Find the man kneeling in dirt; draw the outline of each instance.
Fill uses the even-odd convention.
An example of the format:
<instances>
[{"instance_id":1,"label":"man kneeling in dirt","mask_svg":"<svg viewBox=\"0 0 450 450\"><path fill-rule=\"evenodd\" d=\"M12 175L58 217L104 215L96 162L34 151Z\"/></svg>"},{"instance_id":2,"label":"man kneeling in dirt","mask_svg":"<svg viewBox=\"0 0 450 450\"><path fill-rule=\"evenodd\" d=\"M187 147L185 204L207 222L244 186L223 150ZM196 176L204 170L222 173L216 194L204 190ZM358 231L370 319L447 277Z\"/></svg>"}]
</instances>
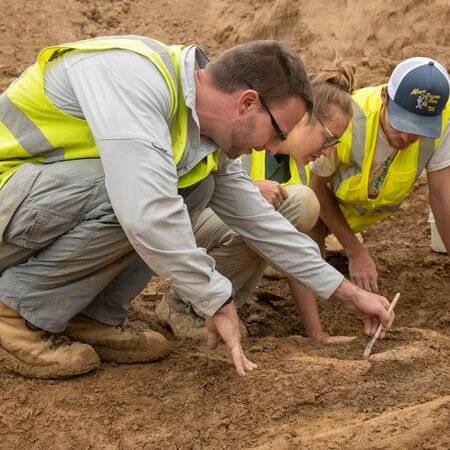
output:
<instances>
[{"instance_id":1,"label":"man kneeling in dirt","mask_svg":"<svg viewBox=\"0 0 450 450\"><path fill-rule=\"evenodd\" d=\"M206 315L209 347L215 348L222 337L240 376L256 367L243 353L231 282L216 270L214 260L196 244L191 223L207 204L258 253L273 260L279 268L324 298L332 297L344 303L365 322L367 334L374 334L380 322L388 328L394 318L387 313L389 302L384 297L362 291L321 259L316 243L299 232L262 198L235 158L256 149L276 153L280 143L313 105L310 83L302 60L287 45L274 41L256 41L232 48L211 62L198 46L169 46L141 36L116 36L45 48L36 62L0 96L0 218L0 238L0 355L5 366L23 375L38 378L62 378L89 372L99 365L101 360L122 363L146 362L160 359L168 353L169 344L162 335L151 331L132 333L123 327L130 302L146 285L155 272Z\"/></svg>"}]
</instances>

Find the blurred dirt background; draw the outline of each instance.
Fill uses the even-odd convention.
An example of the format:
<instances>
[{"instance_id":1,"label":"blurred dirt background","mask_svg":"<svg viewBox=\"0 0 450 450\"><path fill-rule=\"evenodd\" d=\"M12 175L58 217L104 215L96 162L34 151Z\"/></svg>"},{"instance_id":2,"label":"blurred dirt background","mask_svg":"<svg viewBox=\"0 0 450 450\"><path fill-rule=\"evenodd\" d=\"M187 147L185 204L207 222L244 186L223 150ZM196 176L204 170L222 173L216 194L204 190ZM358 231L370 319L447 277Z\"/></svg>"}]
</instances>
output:
<instances>
[{"instance_id":1,"label":"blurred dirt background","mask_svg":"<svg viewBox=\"0 0 450 450\"><path fill-rule=\"evenodd\" d=\"M319 345L306 338L304 327L295 312L285 281L262 280L258 292L240 312L250 334L243 344L248 356L260 366L245 378L237 377L224 349L215 352L188 340L178 340L156 323L153 312L166 287L157 277L132 304L128 323L132 327L150 327L163 333L174 344L171 356L155 364L123 365L104 364L92 374L65 381L40 381L25 379L0 367L0 449L389 449L450 449L450 365L448 361L450 345L450 262L447 255L432 252L428 216L427 181L424 175L397 215L371 228L362 236L378 267L380 292L391 300L400 291L394 327L385 340L377 342L369 362L361 359L368 338L363 335L362 326L339 305L327 300L319 303L324 328L330 333L356 335L356 340L347 345ZM303 0L103 0L0 0L0 91L34 61L39 50L47 45L110 34L144 34L171 44L197 43L213 57L229 46L252 39L275 38L287 41L300 53L311 73L329 66L337 54L351 59L358 68L359 86L384 83L397 63L410 56L430 56L450 69L450 8L448 0L375 0L369 3L356 0L307 1ZM346 274L347 260L340 250L332 250L327 259Z\"/></svg>"}]
</instances>

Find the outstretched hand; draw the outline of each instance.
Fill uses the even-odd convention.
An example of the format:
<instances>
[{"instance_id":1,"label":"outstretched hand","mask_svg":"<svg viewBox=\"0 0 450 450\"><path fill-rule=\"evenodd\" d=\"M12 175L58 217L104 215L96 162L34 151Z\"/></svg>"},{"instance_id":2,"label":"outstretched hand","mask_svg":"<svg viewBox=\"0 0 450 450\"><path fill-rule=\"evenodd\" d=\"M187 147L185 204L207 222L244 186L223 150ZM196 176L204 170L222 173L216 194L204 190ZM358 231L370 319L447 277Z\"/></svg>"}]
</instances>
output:
<instances>
[{"instance_id":1,"label":"outstretched hand","mask_svg":"<svg viewBox=\"0 0 450 450\"><path fill-rule=\"evenodd\" d=\"M205 316L205 324L208 331L208 347L212 349L216 349L222 338L230 352L234 364L237 372L240 376L245 376L247 371L252 371L257 365L248 360L244 354L240 342L241 337L239 327L239 321L234 301L220 308L212 317Z\"/></svg>"}]
</instances>

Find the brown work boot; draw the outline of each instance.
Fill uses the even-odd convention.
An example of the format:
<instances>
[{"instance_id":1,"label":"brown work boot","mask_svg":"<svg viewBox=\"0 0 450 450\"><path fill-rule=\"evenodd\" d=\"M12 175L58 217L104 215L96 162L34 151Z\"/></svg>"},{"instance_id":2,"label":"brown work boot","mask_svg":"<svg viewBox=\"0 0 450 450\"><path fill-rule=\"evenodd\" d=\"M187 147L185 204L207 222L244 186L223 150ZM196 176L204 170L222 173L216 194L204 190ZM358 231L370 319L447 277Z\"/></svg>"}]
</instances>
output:
<instances>
[{"instance_id":1,"label":"brown work boot","mask_svg":"<svg viewBox=\"0 0 450 450\"><path fill-rule=\"evenodd\" d=\"M155 316L161 325L170 327L174 335L178 338L188 338L198 340L207 340L208 331L205 326L205 320L196 314L190 305L184 302L181 298L173 289L169 288L166 292L155 310ZM241 336L245 337L248 333L246 328L240 320L240 328Z\"/></svg>"},{"instance_id":2,"label":"brown work boot","mask_svg":"<svg viewBox=\"0 0 450 450\"><path fill-rule=\"evenodd\" d=\"M30 324L17 312L0 302L0 359L7 368L26 377L44 379L68 378L92 371L100 364L100 359L92 347L78 342L74 342L64 336L40 329Z\"/></svg>"},{"instance_id":3,"label":"brown work boot","mask_svg":"<svg viewBox=\"0 0 450 450\"><path fill-rule=\"evenodd\" d=\"M155 316L161 325L170 327L174 335L178 338L189 338L199 340L206 340L208 332L206 328L204 319L196 314L191 307L187 304L177 295L173 289L169 288L165 293L155 311Z\"/></svg>"},{"instance_id":4,"label":"brown work boot","mask_svg":"<svg viewBox=\"0 0 450 450\"><path fill-rule=\"evenodd\" d=\"M81 314L79 314L70 320L64 333L72 339L91 345L103 361L121 363L142 363L154 361L162 358L169 353L169 342L159 333L148 330L140 332L131 331L121 326L110 326L97 321Z\"/></svg>"}]
</instances>

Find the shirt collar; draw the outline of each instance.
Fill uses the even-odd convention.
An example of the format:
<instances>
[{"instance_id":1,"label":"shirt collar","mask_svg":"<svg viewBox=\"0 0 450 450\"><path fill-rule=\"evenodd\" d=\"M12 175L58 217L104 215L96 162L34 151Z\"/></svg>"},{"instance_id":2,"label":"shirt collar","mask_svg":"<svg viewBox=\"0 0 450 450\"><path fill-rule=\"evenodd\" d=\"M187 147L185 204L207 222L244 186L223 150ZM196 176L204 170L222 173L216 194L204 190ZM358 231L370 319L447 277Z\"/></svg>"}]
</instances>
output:
<instances>
[{"instance_id":1,"label":"shirt collar","mask_svg":"<svg viewBox=\"0 0 450 450\"><path fill-rule=\"evenodd\" d=\"M199 47L195 45L191 45L183 49L180 60L180 73L181 85L186 106L187 106L191 109L197 123L198 119L195 110L196 87L194 74L196 70L204 69L210 60L204 51Z\"/></svg>"}]
</instances>

